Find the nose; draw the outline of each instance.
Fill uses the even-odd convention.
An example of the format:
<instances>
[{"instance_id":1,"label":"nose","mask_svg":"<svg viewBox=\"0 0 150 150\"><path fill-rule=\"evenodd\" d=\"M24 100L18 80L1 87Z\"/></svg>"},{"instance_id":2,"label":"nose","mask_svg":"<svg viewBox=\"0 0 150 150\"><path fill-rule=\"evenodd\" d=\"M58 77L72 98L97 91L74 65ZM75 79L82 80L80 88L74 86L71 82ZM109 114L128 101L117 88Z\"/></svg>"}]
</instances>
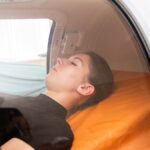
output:
<instances>
[{"instance_id":1,"label":"nose","mask_svg":"<svg viewBox=\"0 0 150 150\"><path fill-rule=\"evenodd\" d=\"M60 65L64 63L63 62L62 58L57 57L59 58L57 58L57 63L55 63Z\"/></svg>"},{"instance_id":2,"label":"nose","mask_svg":"<svg viewBox=\"0 0 150 150\"><path fill-rule=\"evenodd\" d=\"M67 64L68 63L68 59L64 58L59 58L58 56L56 64L60 65Z\"/></svg>"}]
</instances>

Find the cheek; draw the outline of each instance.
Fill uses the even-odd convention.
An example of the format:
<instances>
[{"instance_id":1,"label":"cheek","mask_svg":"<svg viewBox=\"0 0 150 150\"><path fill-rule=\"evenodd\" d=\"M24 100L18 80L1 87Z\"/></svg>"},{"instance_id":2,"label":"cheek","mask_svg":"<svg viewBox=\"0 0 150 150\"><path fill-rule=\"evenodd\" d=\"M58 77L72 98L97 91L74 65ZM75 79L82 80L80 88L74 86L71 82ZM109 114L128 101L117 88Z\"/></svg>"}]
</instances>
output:
<instances>
[{"instance_id":1,"label":"cheek","mask_svg":"<svg viewBox=\"0 0 150 150\"><path fill-rule=\"evenodd\" d=\"M61 70L60 71L56 73L48 74L45 79L46 86L47 88L49 87L50 89L51 85L54 89L55 85L57 88L69 89L67 90L72 89L74 89L78 87L81 83L83 80L83 73L78 71L79 70L72 69L70 68L68 69L69 68Z\"/></svg>"},{"instance_id":2,"label":"cheek","mask_svg":"<svg viewBox=\"0 0 150 150\"><path fill-rule=\"evenodd\" d=\"M58 86L71 87L69 88L74 87L75 87L77 80L77 75L76 71L70 69L66 69L61 71L54 77L57 83L58 84L60 85Z\"/></svg>"},{"instance_id":3,"label":"cheek","mask_svg":"<svg viewBox=\"0 0 150 150\"><path fill-rule=\"evenodd\" d=\"M79 72L73 72L69 74L65 77L65 80L68 80L65 82L73 86L77 86L76 87L80 84L81 84L82 80L82 76L84 76Z\"/></svg>"}]
</instances>

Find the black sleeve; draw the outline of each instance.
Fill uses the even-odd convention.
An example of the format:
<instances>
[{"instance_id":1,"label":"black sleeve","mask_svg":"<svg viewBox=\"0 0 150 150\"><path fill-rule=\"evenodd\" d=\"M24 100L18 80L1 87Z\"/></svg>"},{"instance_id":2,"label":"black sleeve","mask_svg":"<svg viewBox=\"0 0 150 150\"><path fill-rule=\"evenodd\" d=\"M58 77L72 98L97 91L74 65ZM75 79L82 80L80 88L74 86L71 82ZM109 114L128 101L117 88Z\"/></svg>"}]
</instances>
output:
<instances>
[{"instance_id":1,"label":"black sleeve","mask_svg":"<svg viewBox=\"0 0 150 150\"><path fill-rule=\"evenodd\" d=\"M73 139L74 138L73 133L70 127L66 121L62 121L55 123L54 119L52 124L54 124L53 128L49 128L49 130L51 134L49 135L50 139L47 143L43 143L37 147L36 146L36 150L70 150L72 145Z\"/></svg>"},{"instance_id":2,"label":"black sleeve","mask_svg":"<svg viewBox=\"0 0 150 150\"><path fill-rule=\"evenodd\" d=\"M72 141L74 141L72 139L68 139L65 137L58 137L60 138L56 138L55 141L53 141L50 143L45 144L41 145L40 146L35 149L37 150L70 150L72 145Z\"/></svg>"}]
</instances>

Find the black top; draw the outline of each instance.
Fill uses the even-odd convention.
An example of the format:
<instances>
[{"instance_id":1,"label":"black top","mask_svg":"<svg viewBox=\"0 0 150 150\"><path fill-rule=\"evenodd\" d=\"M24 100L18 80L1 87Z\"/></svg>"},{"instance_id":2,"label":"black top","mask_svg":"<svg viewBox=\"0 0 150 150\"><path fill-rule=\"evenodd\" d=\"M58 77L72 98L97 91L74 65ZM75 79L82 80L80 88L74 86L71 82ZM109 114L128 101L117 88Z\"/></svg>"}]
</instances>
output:
<instances>
[{"instance_id":1,"label":"black top","mask_svg":"<svg viewBox=\"0 0 150 150\"><path fill-rule=\"evenodd\" d=\"M40 95L36 97L26 97L15 99L9 100L5 100L1 103L1 107L6 108L16 108L23 114L29 125L30 130L32 138L31 139L30 143L33 147L37 148L43 147L42 150L50 149L51 150L69 150L72 144L73 138L73 134L70 127L66 121L66 116L67 112L65 108L54 100L43 94Z\"/></svg>"}]
</instances>

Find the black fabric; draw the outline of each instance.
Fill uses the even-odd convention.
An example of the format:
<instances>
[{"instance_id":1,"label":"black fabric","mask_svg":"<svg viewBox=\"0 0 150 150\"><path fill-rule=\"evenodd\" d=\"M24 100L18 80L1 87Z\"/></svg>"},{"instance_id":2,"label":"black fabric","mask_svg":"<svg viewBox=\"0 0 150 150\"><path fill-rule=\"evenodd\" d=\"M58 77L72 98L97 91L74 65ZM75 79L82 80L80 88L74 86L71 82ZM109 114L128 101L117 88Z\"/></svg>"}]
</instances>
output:
<instances>
[{"instance_id":1,"label":"black fabric","mask_svg":"<svg viewBox=\"0 0 150 150\"><path fill-rule=\"evenodd\" d=\"M24 117L17 109L13 108L0 108L0 145L4 144L6 142L10 139L14 137L20 138L21 139L27 142L29 142L31 139L31 134L29 128L29 126L25 118Z\"/></svg>"},{"instance_id":2,"label":"black fabric","mask_svg":"<svg viewBox=\"0 0 150 150\"><path fill-rule=\"evenodd\" d=\"M48 150L48 149L53 150L69 150L72 144L73 138L73 134L70 127L66 121L66 116L67 112L65 108L52 99L43 94L40 95L36 97L24 97L16 99L11 99L13 100L6 99L2 101L1 102L1 107L6 108L17 108L24 116L28 122L29 125L32 138L30 142L28 143L37 149L42 149L44 150L44 148Z\"/></svg>"}]
</instances>

